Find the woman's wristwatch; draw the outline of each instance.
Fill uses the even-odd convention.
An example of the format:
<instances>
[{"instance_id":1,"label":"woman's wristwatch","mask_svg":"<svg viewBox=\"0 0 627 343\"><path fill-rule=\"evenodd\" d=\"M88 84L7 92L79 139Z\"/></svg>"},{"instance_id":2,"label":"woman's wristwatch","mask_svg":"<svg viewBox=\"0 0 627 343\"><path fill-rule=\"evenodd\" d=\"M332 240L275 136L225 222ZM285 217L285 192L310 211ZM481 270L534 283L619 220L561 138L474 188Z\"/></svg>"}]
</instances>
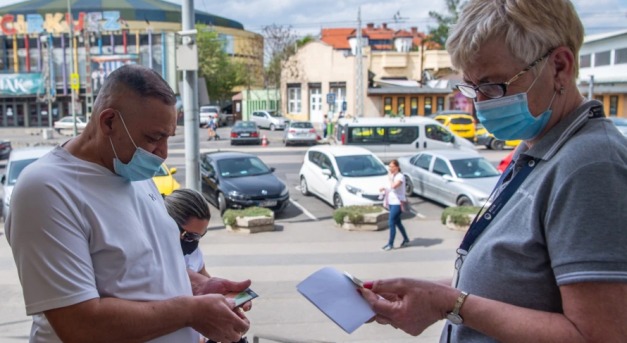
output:
<instances>
[{"instance_id":1,"label":"woman's wristwatch","mask_svg":"<svg viewBox=\"0 0 627 343\"><path fill-rule=\"evenodd\" d=\"M452 323L458 325L463 323L463 319L461 315L459 313L461 309L461 308L465 301L468 294L467 292L461 291L461 293L457 299L453 310L446 315L446 318Z\"/></svg>"}]
</instances>

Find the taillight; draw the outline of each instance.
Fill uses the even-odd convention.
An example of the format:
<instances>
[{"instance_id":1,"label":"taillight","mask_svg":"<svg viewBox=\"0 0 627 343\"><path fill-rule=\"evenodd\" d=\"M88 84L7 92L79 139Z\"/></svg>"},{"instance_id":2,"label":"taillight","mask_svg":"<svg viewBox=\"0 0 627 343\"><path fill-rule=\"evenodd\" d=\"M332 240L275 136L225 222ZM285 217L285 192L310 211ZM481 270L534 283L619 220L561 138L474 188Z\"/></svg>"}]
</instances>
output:
<instances>
[{"instance_id":1,"label":"taillight","mask_svg":"<svg viewBox=\"0 0 627 343\"><path fill-rule=\"evenodd\" d=\"M341 142L343 146L345 143L346 136L344 132L342 132L341 137Z\"/></svg>"},{"instance_id":2,"label":"taillight","mask_svg":"<svg viewBox=\"0 0 627 343\"><path fill-rule=\"evenodd\" d=\"M316 133L316 130L312 128L312 129L309 130L309 133Z\"/></svg>"},{"instance_id":3,"label":"taillight","mask_svg":"<svg viewBox=\"0 0 627 343\"><path fill-rule=\"evenodd\" d=\"M259 133L257 132L253 132L251 135L251 137L259 137Z\"/></svg>"},{"instance_id":4,"label":"taillight","mask_svg":"<svg viewBox=\"0 0 627 343\"><path fill-rule=\"evenodd\" d=\"M290 131L289 129L289 133L293 134L296 133L296 130L291 129Z\"/></svg>"},{"instance_id":5,"label":"taillight","mask_svg":"<svg viewBox=\"0 0 627 343\"><path fill-rule=\"evenodd\" d=\"M237 133L233 132L231 132L230 137L233 138L237 138L238 137Z\"/></svg>"}]
</instances>

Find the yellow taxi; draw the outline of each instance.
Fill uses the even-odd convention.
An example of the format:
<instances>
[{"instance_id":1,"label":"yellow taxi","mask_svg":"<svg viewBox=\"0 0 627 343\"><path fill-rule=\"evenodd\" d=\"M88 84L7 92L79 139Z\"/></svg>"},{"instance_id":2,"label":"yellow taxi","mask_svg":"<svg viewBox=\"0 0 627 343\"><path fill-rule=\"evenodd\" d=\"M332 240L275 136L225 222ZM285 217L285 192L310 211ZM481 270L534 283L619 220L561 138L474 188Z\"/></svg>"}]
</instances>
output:
<instances>
[{"instance_id":1,"label":"yellow taxi","mask_svg":"<svg viewBox=\"0 0 627 343\"><path fill-rule=\"evenodd\" d=\"M451 131L460 136L469 140L474 140L475 136L475 122L473 117L469 114L465 112L450 112L448 111L446 112L437 113L433 118Z\"/></svg>"},{"instance_id":2,"label":"yellow taxi","mask_svg":"<svg viewBox=\"0 0 627 343\"><path fill-rule=\"evenodd\" d=\"M474 140L475 144L480 145L486 146L486 148L496 150L502 150L506 147L514 148L520 144L521 140L500 140L496 138L490 133L480 124L476 124L476 135Z\"/></svg>"},{"instance_id":3,"label":"yellow taxi","mask_svg":"<svg viewBox=\"0 0 627 343\"><path fill-rule=\"evenodd\" d=\"M172 175L176 173L177 169L175 168L168 168L164 162L161 167L157 174L152 178L159 191L161 195L166 196L170 194L175 190L181 188L180 184L176 181Z\"/></svg>"}]
</instances>

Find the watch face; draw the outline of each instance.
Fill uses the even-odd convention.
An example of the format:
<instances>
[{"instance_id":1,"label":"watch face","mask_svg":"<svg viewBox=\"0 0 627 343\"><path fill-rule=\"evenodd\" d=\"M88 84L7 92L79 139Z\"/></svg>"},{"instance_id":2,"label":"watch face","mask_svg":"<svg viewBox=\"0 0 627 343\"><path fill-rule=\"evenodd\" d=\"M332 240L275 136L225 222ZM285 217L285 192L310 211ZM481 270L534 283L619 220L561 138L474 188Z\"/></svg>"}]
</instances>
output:
<instances>
[{"instance_id":1,"label":"watch face","mask_svg":"<svg viewBox=\"0 0 627 343\"><path fill-rule=\"evenodd\" d=\"M447 319L452 323L458 325L463 323L463 321L462 317L458 314L453 313L449 313L448 315L447 313Z\"/></svg>"}]
</instances>

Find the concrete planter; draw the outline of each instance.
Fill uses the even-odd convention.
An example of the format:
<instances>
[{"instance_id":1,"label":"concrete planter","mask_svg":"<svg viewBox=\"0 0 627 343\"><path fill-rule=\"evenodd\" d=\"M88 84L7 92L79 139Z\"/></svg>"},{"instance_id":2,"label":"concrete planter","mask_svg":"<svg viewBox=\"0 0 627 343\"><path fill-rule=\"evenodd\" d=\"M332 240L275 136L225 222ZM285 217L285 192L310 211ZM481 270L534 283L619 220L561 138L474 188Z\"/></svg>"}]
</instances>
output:
<instances>
[{"instance_id":1,"label":"concrete planter","mask_svg":"<svg viewBox=\"0 0 627 343\"><path fill-rule=\"evenodd\" d=\"M445 224L446 227L452 230L466 232L469 228L470 224L466 225L460 225L456 223L452 220L451 216L450 215L446 217ZM471 223L475 216L474 214L470 215L471 214L467 215Z\"/></svg>"},{"instance_id":2,"label":"concrete planter","mask_svg":"<svg viewBox=\"0 0 627 343\"><path fill-rule=\"evenodd\" d=\"M375 231L382 230L388 227L389 212L385 211L374 213L367 213L363 215L363 220L356 223L351 222L348 216L344 217L342 224L338 224L341 228L350 231Z\"/></svg>"},{"instance_id":3,"label":"concrete planter","mask_svg":"<svg viewBox=\"0 0 627 343\"><path fill-rule=\"evenodd\" d=\"M272 213L270 217L265 216L243 217L237 217L235 223L232 225L226 225L226 229L233 232L250 233L266 232L275 230L274 221L274 213Z\"/></svg>"}]
</instances>

